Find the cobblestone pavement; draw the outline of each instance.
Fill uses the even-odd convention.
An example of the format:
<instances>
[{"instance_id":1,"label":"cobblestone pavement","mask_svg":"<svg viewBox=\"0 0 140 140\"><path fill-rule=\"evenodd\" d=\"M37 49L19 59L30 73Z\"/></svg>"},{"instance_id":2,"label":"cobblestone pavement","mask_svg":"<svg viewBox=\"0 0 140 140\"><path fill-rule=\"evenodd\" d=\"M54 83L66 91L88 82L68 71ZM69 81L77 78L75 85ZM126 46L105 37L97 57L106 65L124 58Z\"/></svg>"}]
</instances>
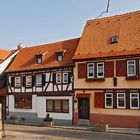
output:
<instances>
[{"instance_id":1,"label":"cobblestone pavement","mask_svg":"<svg viewBox=\"0 0 140 140\"><path fill-rule=\"evenodd\" d=\"M111 133L96 132L80 130L74 130L58 128L52 128L42 127L32 126L18 125L14 125L6 124L5 127L6 138L3 139L6 140L140 140L140 136L138 135L126 135Z\"/></svg>"}]
</instances>

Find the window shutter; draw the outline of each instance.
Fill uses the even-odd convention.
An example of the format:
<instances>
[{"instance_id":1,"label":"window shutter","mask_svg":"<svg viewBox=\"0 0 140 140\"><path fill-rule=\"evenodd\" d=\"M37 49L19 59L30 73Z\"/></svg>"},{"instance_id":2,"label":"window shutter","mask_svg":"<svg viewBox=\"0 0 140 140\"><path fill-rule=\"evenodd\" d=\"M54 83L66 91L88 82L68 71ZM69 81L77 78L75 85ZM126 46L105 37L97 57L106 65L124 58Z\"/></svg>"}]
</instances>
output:
<instances>
[{"instance_id":1,"label":"window shutter","mask_svg":"<svg viewBox=\"0 0 140 140\"><path fill-rule=\"evenodd\" d=\"M105 71L105 77L114 77L114 62L112 61L108 62L105 62L105 69L104 67Z\"/></svg>"},{"instance_id":2,"label":"window shutter","mask_svg":"<svg viewBox=\"0 0 140 140\"><path fill-rule=\"evenodd\" d=\"M26 77L24 75L22 78L22 82L23 88L26 84Z\"/></svg>"},{"instance_id":3,"label":"window shutter","mask_svg":"<svg viewBox=\"0 0 140 140\"><path fill-rule=\"evenodd\" d=\"M72 76L71 72L68 72L68 83L71 83L71 74Z\"/></svg>"},{"instance_id":4,"label":"window shutter","mask_svg":"<svg viewBox=\"0 0 140 140\"><path fill-rule=\"evenodd\" d=\"M94 103L96 104L94 106L97 108L104 108L104 99L105 101L104 97L104 93L102 92L95 92Z\"/></svg>"},{"instance_id":5,"label":"window shutter","mask_svg":"<svg viewBox=\"0 0 140 140\"><path fill-rule=\"evenodd\" d=\"M36 76L34 74L32 77L32 85L33 87L36 83Z\"/></svg>"},{"instance_id":6,"label":"window shutter","mask_svg":"<svg viewBox=\"0 0 140 140\"><path fill-rule=\"evenodd\" d=\"M46 75L44 74L42 74L42 86L45 86L46 79Z\"/></svg>"},{"instance_id":7,"label":"window shutter","mask_svg":"<svg viewBox=\"0 0 140 140\"><path fill-rule=\"evenodd\" d=\"M13 77L11 77L11 87L14 87L15 82L15 78Z\"/></svg>"},{"instance_id":8,"label":"window shutter","mask_svg":"<svg viewBox=\"0 0 140 140\"><path fill-rule=\"evenodd\" d=\"M130 109L130 93L128 92L126 92L126 109Z\"/></svg>"},{"instance_id":9,"label":"window shutter","mask_svg":"<svg viewBox=\"0 0 140 140\"><path fill-rule=\"evenodd\" d=\"M78 78L86 78L87 76L87 67L86 63L79 63L78 66Z\"/></svg>"},{"instance_id":10,"label":"window shutter","mask_svg":"<svg viewBox=\"0 0 140 140\"><path fill-rule=\"evenodd\" d=\"M126 71L127 73L127 68L126 61L124 60L119 60L121 61L116 61L116 76L126 76L127 75Z\"/></svg>"},{"instance_id":11,"label":"window shutter","mask_svg":"<svg viewBox=\"0 0 140 140\"><path fill-rule=\"evenodd\" d=\"M53 83L56 83L56 73L53 73Z\"/></svg>"}]
</instances>

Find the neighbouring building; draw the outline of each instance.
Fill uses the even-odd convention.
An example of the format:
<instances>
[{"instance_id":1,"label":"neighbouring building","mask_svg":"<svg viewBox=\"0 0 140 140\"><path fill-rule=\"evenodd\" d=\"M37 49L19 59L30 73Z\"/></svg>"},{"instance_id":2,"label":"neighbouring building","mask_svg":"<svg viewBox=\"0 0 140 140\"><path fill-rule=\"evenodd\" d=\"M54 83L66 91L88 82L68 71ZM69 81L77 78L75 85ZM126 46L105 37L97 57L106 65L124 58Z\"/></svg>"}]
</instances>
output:
<instances>
[{"instance_id":1,"label":"neighbouring building","mask_svg":"<svg viewBox=\"0 0 140 140\"><path fill-rule=\"evenodd\" d=\"M87 21L81 38L75 54L73 58L75 62L74 75L74 82L75 92L74 107L75 111L74 116L74 120L75 124L82 123L88 123L91 125L95 123L107 123L111 126L126 127L138 127L138 123L140 120L140 11L129 13L126 14L109 17L92 20Z\"/></svg>"},{"instance_id":2,"label":"neighbouring building","mask_svg":"<svg viewBox=\"0 0 140 140\"><path fill-rule=\"evenodd\" d=\"M73 108L74 90L73 77L74 79L73 72L74 63L72 59L75 52L79 42L79 38L75 38L77 39L73 39L60 42L42 45L35 46L21 49L15 58L12 63L6 71L7 76L8 80L8 88L7 105L9 113L6 120L15 119L20 123L42 123L43 118L45 117L48 112L52 118L53 117L55 124L72 124L73 120Z\"/></svg>"},{"instance_id":3,"label":"neighbouring building","mask_svg":"<svg viewBox=\"0 0 140 140\"><path fill-rule=\"evenodd\" d=\"M20 48L18 48L14 50L0 50L0 102L2 105L2 111L3 119L7 118L6 117L6 98L7 92L6 79L6 75L4 71L6 70L14 58L15 56L18 52Z\"/></svg>"}]
</instances>

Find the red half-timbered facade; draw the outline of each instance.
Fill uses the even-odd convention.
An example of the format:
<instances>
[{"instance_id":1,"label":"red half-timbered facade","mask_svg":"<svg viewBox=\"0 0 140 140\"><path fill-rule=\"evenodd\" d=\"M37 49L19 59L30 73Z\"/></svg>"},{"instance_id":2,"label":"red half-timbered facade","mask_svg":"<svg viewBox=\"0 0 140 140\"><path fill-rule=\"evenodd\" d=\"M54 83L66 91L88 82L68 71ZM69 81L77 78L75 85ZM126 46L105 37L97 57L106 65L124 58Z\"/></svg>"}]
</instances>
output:
<instances>
[{"instance_id":1,"label":"red half-timbered facade","mask_svg":"<svg viewBox=\"0 0 140 140\"><path fill-rule=\"evenodd\" d=\"M140 31L139 33L140 25L140 11L126 14L110 17L87 21L86 25L75 54L73 58L75 61L74 75L75 75L74 85L75 89L75 95L74 108L75 112L74 117L75 124L86 123L92 125L96 123L106 123L110 126L127 127L138 127L138 123L140 118L140 58Z\"/></svg>"}]
</instances>

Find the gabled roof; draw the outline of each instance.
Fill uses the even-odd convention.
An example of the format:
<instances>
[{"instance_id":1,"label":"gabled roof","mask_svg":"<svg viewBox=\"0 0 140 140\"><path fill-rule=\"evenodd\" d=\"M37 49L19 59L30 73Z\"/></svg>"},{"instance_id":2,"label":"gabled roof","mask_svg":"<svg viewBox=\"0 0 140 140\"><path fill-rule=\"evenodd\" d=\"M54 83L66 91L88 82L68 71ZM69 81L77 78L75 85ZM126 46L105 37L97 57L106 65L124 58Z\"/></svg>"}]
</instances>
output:
<instances>
[{"instance_id":1,"label":"gabled roof","mask_svg":"<svg viewBox=\"0 0 140 140\"><path fill-rule=\"evenodd\" d=\"M11 50L6 50L0 49L0 61L1 61L7 57L11 52Z\"/></svg>"},{"instance_id":2,"label":"gabled roof","mask_svg":"<svg viewBox=\"0 0 140 140\"><path fill-rule=\"evenodd\" d=\"M73 59L78 60L82 59L101 58L106 58L106 57L130 55L140 54L140 11L135 11L137 12L133 12L125 14L113 16L111 17L103 18L92 20L87 21L81 38L78 47L74 56ZM118 37L118 43L111 44L111 37L117 35Z\"/></svg>"},{"instance_id":3,"label":"gabled roof","mask_svg":"<svg viewBox=\"0 0 140 140\"><path fill-rule=\"evenodd\" d=\"M72 65L74 64L72 58L75 52L78 45L79 41L80 38L75 38L77 39L73 39L59 42L48 44L41 45L35 46L30 47L21 49L15 58L12 63L6 71L7 72L11 72L22 71L31 70L40 69L49 68L60 67ZM66 52L64 54L64 59L61 61L60 62L56 60L56 56L55 52L59 51L60 50L66 50ZM43 62L40 64L36 64L35 58L37 54L42 54L43 58Z\"/></svg>"}]
</instances>

